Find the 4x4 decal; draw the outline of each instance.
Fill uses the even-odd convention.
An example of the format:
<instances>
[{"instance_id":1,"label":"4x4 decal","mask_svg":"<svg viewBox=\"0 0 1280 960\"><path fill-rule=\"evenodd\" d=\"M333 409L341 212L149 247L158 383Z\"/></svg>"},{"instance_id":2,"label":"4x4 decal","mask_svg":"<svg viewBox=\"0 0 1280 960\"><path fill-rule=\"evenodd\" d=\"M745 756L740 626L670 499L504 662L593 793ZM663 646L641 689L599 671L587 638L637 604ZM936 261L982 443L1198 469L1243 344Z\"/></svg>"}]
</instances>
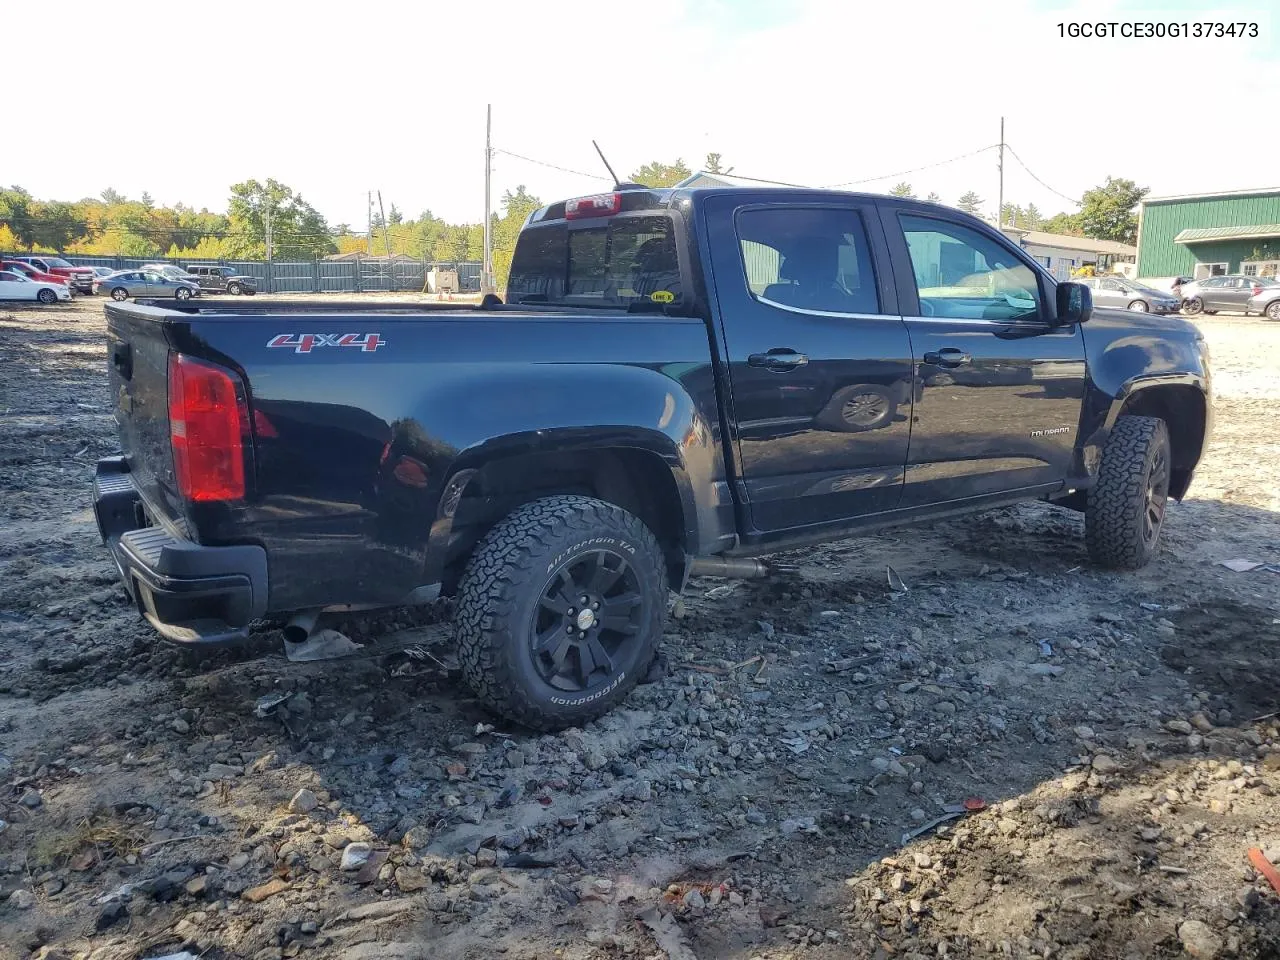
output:
<instances>
[{"instance_id":1,"label":"4x4 decal","mask_svg":"<svg viewBox=\"0 0 1280 960\"><path fill-rule=\"evenodd\" d=\"M320 347L356 347L365 352L373 352L387 343L378 333L356 334L280 334L273 337L267 343L268 348L292 348L297 354L307 354Z\"/></svg>"}]
</instances>

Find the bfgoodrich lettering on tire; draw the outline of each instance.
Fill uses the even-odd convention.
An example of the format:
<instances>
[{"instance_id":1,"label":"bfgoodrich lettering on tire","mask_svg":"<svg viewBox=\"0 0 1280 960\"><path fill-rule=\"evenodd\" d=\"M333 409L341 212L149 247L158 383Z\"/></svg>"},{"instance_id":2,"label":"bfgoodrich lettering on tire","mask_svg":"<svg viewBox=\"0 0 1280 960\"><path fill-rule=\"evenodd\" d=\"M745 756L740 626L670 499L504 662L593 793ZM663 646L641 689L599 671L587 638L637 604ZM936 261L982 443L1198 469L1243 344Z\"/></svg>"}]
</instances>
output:
<instances>
[{"instance_id":1,"label":"bfgoodrich lettering on tire","mask_svg":"<svg viewBox=\"0 0 1280 960\"><path fill-rule=\"evenodd\" d=\"M1156 554L1167 504L1171 469L1171 449L1166 423L1158 417L1120 416L1105 446L1096 485L1090 493L1086 513L1086 539L1091 558L1101 566L1119 569L1136 569L1147 565Z\"/></svg>"},{"instance_id":2,"label":"bfgoodrich lettering on tire","mask_svg":"<svg viewBox=\"0 0 1280 960\"><path fill-rule=\"evenodd\" d=\"M534 501L513 511L484 537L470 561L460 583L455 626L464 677L482 702L494 711L535 729L550 730L576 725L604 714L628 694L651 664L661 635L667 607L667 575L662 551L649 529L637 518L613 504L583 496L557 496Z\"/></svg>"}]
</instances>

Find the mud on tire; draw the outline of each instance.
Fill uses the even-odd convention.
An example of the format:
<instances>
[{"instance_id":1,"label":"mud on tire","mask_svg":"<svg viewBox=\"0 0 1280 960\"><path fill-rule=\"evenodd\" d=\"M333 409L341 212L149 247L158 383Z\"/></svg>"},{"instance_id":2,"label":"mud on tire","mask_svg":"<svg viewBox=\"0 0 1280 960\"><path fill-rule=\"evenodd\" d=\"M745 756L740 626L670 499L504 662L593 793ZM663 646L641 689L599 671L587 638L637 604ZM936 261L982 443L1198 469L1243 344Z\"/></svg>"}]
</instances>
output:
<instances>
[{"instance_id":1,"label":"mud on tire","mask_svg":"<svg viewBox=\"0 0 1280 960\"><path fill-rule=\"evenodd\" d=\"M1086 540L1091 559L1100 566L1116 569L1138 569L1148 564L1157 552L1167 503L1171 466L1171 450L1167 427L1163 419L1141 416L1120 416L1116 422L1104 448L1096 486L1090 491L1086 513Z\"/></svg>"},{"instance_id":2,"label":"mud on tire","mask_svg":"<svg viewBox=\"0 0 1280 960\"><path fill-rule=\"evenodd\" d=\"M464 678L480 700L493 711L537 730L552 730L577 725L604 714L628 695L654 660L666 617L668 585L663 553L652 533L639 519L613 504L587 497L563 495L537 500L517 508L485 536L468 563L460 584L454 622Z\"/></svg>"}]
</instances>

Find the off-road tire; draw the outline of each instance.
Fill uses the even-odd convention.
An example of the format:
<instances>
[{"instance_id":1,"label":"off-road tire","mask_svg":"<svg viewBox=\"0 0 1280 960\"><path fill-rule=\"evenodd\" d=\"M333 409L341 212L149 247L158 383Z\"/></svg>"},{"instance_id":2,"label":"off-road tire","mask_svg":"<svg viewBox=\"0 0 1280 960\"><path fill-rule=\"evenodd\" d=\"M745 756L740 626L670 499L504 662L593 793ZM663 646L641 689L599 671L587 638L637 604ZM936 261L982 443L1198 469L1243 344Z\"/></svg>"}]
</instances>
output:
<instances>
[{"instance_id":1,"label":"off-road tire","mask_svg":"<svg viewBox=\"0 0 1280 960\"><path fill-rule=\"evenodd\" d=\"M1167 426L1163 420L1155 417L1125 415L1118 418L1104 448L1096 485L1089 493L1086 515L1086 542L1092 561L1105 568L1134 570L1146 566L1158 551L1167 497L1171 450ZM1148 508L1148 487L1153 468L1162 454L1165 467L1164 493L1160 519L1152 537L1145 534L1145 519Z\"/></svg>"},{"instance_id":2,"label":"off-road tire","mask_svg":"<svg viewBox=\"0 0 1280 960\"><path fill-rule=\"evenodd\" d=\"M668 578L662 551L650 530L639 519L616 505L584 496L562 495L536 500L517 508L488 532L471 557L460 582L454 620L463 678L488 709L531 728L547 731L578 725L603 715L622 700L644 676L656 654L668 607ZM575 703L538 675L528 640L532 615L556 567L602 547L622 551L640 581L642 628L628 642L616 676L607 687Z\"/></svg>"},{"instance_id":3,"label":"off-road tire","mask_svg":"<svg viewBox=\"0 0 1280 960\"><path fill-rule=\"evenodd\" d=\"M237 296L241 295L241 288L239 283L230 283L227 288L227 293L233 296Z\"/></svg>"}]
</instances>

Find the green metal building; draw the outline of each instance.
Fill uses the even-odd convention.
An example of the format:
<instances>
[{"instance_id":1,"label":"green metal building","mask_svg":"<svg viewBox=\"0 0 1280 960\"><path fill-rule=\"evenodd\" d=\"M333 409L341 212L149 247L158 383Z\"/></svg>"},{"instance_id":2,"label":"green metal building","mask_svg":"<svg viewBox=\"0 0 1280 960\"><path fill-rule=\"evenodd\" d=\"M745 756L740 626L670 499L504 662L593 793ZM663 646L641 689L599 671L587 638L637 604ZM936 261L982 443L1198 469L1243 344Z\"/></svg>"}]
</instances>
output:
<instances>
[{"instance_id":1,"label":"green metal building","mask_svg":"<svg viewBox=\"0 0 1280 960\"><path fill-rule=\"evenodd\" d=\"M1280 188L1152 198L1146 198L1139 206L1137 273L1139 278L1187 276L1197 279L1213 275L1238 274L1276 277L1280 272Z\"/></svg>"}]
</instances>

